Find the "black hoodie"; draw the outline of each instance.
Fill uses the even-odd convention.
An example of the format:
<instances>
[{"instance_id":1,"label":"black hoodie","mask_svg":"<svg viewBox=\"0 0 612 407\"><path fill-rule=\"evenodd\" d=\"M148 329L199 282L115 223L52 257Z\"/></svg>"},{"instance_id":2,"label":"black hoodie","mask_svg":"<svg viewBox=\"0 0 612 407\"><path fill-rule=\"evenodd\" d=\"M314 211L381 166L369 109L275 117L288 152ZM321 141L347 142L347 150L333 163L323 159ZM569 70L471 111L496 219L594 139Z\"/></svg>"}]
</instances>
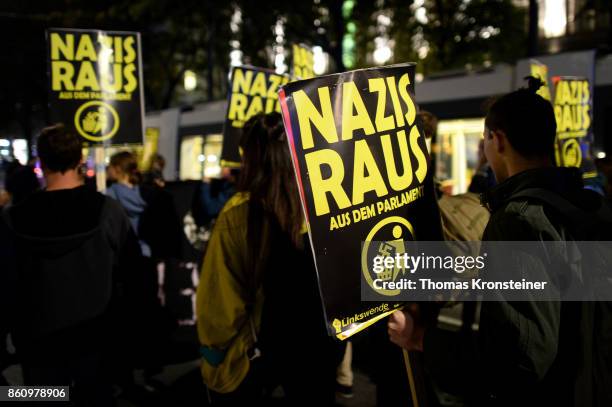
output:
<instances>
[{"instance_id":1,"label":"black hoodie","mask_svg":"<svg viewBox=\"0 0 612 407\"><path fill-rule=\"evenodd\" d=\"M18 350L22 357L37 360L56 357L65 359L67 354L74 355L82 354L107 342L106 338L111 329L110 313L127 277L126 273L130 266L130 260L139 257L139 248L127 217L118 203L91 189L82 186L71 189L38 192L22 203L9 209L6 218L12 236L15 249L15 263L12 294L12 332Z\"/></svg>"}]
</instances>

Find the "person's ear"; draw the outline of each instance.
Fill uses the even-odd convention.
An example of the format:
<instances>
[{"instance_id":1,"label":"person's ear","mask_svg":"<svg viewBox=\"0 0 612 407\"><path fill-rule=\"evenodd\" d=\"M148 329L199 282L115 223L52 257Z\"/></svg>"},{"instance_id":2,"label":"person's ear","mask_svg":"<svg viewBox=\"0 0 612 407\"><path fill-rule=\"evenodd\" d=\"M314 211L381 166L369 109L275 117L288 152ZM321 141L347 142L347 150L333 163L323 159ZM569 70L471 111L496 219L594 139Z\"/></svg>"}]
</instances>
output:
<instances>
[{"instance_id":1,"label":"person's ear","mask_svg":"<svg viewBox=\"0 0 612 407\"><path fill-rule=\"evenodd\" d=\"M501 130L496 130L490 132L494 147L495 147L495 151L499 154L503 154L507 148L507 139L505 133Z\"/></svg>"}]
</instances>

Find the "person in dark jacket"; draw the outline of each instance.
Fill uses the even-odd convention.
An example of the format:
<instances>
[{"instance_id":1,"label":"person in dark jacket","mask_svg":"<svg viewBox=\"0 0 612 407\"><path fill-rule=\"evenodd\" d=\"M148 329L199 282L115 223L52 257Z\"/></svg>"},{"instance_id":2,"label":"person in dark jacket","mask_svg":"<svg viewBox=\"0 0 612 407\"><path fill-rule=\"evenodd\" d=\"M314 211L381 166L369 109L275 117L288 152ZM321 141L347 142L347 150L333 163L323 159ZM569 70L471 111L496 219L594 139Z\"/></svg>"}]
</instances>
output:
<instances>
[{"instance_id":1,"label":"person in dark jacket","mask_svg":"<svg viewBox=\"0 0 612 407\"><path fill-rule=\"evenodd\" d=\"M11 198L11 203L15 205L29 197L33 193L41 188L36 175L34 169L31 165L22 165L18 162L14 162L7 171L6 184L6 190L9 194Z\"/></svg>"},{"instance_id":2,"label":"person in dark jacket","mask_svg":"<svg viewBox=\"0 0 612 407\"><path fill-rule=\"evenodd\" d=\"M144 173L143 178L143 184L148 186L155 187L163 188L165 185L165 181L163 173L166 164L166 160L162 155L158 154L154 154L151 160L150 165L148 171Z\"/></svg>"},{"instance_id":3,"label":"person in dark jacket","mask_svg":"<svg viewBox=\"0 0 612 407\"><path fill-rule=\"evenodd\" d=\"M113 155L110 159L110 164L108 169L109 177L114 182L106 189L106 194L119 202L126 212L134 231L139 239L143 255L157 261L169 258L179 258L180 250L178 242L182 232L176 209L172 200L172 196L161 186L154 186L142 184L142 176L138 169L138 162L135 154L128 151L123 151Z\"/></svg>"},{"instance_id":4,"label":"person in dark jacket","mask_svg":"<svg viewBox=\"0 0 612 407\"><path fill-rule=\"evenodd\" d=\"M610 307L604 303L595 308L593 302L527 301L502 301L482 303L479 333L475 339L451 335L436 328L424 328L418 324L418 310L394 313L388 325L391 341L406 349L422 351L429 370L440 383L451 383L466 392L475 405L514 406L612 406L611 378L612 341L596 341L595 330L610 338ZM516 91L502 97L493 104L485 120L484 151L499 183L482 198L492 214L483 236L483 241L557 241L574 240L584 232L575 228L576 222L538 197L519 195L532 187L553 194L579 208L585 218L604 204L599 196L583 187L581 175L576 168L558 168L554 166L554 146L556 134L556 124L552 105L535 93L540 85L532 78L529 88ZM521 267L530 267L553 279L545 261Z\"/></svg>"},{"instance_id":5,"label":"person in dark jacket","mask_svg":"<svg viewBox=\"0 0 612 407\"><path fill-rule=\"evenodd\" d=\"M6 185L6 195L8 199L4 202L0 198L0 213L6 208L19 204L41 188L37 178L33 167L29 165L25 166L14 160L7 170ZM15 359L14 355L10 353L7 347L8 331L8 324L2 322L6 320L5 315L0 315L0 372L8 366L14 363ZM6 223L0 219L0 263L8 270L12 261L12 250ZM5 293L0 293L0 297L6 300L10 297L10 285L7 281L4 287L9 290ZM2 383L2 377L0 373L0 383ZM6 307L0 307L6 310Z\"/></svg>"},{"instance_id":6,"label":"person in dark jacket","mask_svg":"<svg viewBox=\"0 0 612 407\"><path fill-rule=\"evenodd\" d=\"M15 363L15 355L9 352L7 340L10 330L11 301L12 297L11 288L13 284L12 278L14 278L14 249L12 245L12 240L10 236L10 231L4 218L0 215L0 263L2 267L0 270L0 386L9 385L2 373L7 367ZM0 213L2 213L2 208L0 208Z\"/></svg>"},{"instance_id":7,"label":"person in dark jacket","mask_svg":"<svg viewBox=\"0 0 612 407\"><path fill-rule=\"evenodd\" d=\"M72 385L71 398L77 405L100 406L113 405L109 362L117 355L113 346L113 333L117 327L116 315L127 315L121 293L129 291L136 277L132 275L133 260L139 256L139 247L131 229L129 220L117 202L84 186L78 168L82 158L82 147L80 138L60 125L45 128L38 140L38 153L45 176L47 188L34 194L21 203L10 208L4 217L14 249L15 266L2 277L9 282L12 296L8 301L12 337L23 368L25 385Z\"/></svg>"},{"instance_id":8,"label":"person in dark jacket","mask_svg":"<svg viewBox=\"0 0 612 407\"><path fill-rule=\"evenodd\" d=\"M236 185L240 170L226 167L222 169L222 177L213 179L205 178L199 187L198 193L194 203L194 209L193 214L198 225L207 227L211 226L212 221L218 217L222 209L226 203L236 192Z\"/></svg>"}]
</instances>

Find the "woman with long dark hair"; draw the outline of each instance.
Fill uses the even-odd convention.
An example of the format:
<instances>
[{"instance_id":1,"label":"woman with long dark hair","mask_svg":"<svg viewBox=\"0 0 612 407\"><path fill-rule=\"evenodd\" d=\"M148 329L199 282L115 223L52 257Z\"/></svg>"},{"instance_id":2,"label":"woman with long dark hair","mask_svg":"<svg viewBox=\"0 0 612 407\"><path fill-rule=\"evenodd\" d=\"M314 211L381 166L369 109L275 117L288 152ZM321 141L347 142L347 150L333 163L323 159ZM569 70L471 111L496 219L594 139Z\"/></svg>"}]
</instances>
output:
<instances>
[{"instance_id":1,"label":"woman with long dark hair","mask_svg":"<svg viewBox=\"0 0 612 407\"><path fill-rule=\"evenodd\" d=\"M247 400L251 402L280 385L289 405L328 405L334 402L335 370L342 354L336 343L327 336L311 251L307 246L303 215L281 115L273 113L254 117L245 124L240 144L243 151L243 164L237 194L229 200L221 212L216 224L206 253L197 295L198 330L202 347L202 374L215 402L219 404L234 404Z\"/></svg>"}]
</instances>

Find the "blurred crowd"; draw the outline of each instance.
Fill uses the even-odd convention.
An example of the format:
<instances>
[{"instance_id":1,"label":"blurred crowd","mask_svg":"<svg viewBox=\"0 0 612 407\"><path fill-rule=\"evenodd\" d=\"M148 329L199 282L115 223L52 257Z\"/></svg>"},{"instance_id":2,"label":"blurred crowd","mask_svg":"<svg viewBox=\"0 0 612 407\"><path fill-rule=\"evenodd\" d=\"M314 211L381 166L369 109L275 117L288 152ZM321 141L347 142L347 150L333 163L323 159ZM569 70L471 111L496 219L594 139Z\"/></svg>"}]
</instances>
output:
<instances>
[{"instance_id":1,"label":"blurred crowd","mask_svg":"<svg viewBox=\"0 0 612 407\"><path fill-rule=\"evenodd\" d=\"M274 113L252 117L244 126L240 146L243 153L241 170L225 168L220 179L185 184L163 180L164 158L156 155L148 172L140 173L136 155L126 150L109 157L107 189L103 195L83 176L81 139L60 124L43 129L36 148L45 180L38 180L32 165L9 167L0 203L3 208L0 226L0 368L20 364L25 385L72 385L72 404L82 406L114 406L120 398L139 405L179 405L177 398L164 399L165 385L156 378L169 364L197 360L194 405L334 405L338 397L353 397L353 359L357 359L376 386L377 406L408 405L413 397L402 355L403 349L417 356L421 378L420 405L513 406L612 406L612 315L609 303L512 302L449 304L412 304L347 342L328 336L300 199L281 115ZM540 85L532 77L529 86L495 100L488 111L475 174L467 192L453 197L438 190L438 207L446 240L483 241L609 240L612 222L605 209L612 191L612 160L598 161L599 177L585 185L577 169L555 167L554 156L556 125L551 104L535 93ZM417 120L430 145L435 146L437 120L433 114L421 111ZM440 316L460 308L459 329L443 329ZM550 204L549 194L561 199L573 210L572 214ZM579 228L582 219L597 217L597 228ZM290 292L281 283L289 274L296 283Z\"/></svg>"}]
</instances>

